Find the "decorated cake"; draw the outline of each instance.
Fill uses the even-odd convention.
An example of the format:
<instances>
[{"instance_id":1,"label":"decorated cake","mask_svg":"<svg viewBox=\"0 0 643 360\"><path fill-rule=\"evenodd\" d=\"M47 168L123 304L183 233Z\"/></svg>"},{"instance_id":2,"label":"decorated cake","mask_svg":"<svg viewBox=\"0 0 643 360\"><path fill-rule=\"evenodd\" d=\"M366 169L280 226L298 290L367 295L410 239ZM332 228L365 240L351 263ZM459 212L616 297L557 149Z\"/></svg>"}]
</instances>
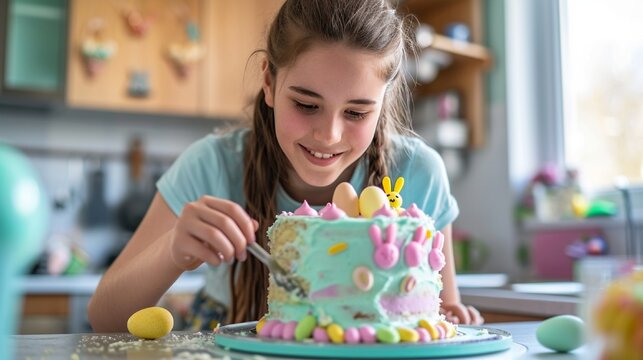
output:
<instances>
[{"instance_id":1,"label":"decorated cake","mask_svg":"<svg viewBox=\"0 0 643 360\"><path fill-rule=\"evenodd\" d=\"M429 341L454 337L457 329L439 313L442 284L440 272L446 261L442 252L443 235L435 229L433 218L424 214L414 203L404 210L400 193L405 180L398 178L393 190L388 176L383 182L383 189L375 186L366 187L358 197L351 184L343 183L336 188L332 202L318 212L305 202L294 213L281 213L268 231L271 252L276 261L303 287L305 295L285 289L277 284L271 274L268 298L268 313L257 323L257 333L261 337L289 340L356 344L381 342L386 343Z\"/></svg>"}]
</instances>

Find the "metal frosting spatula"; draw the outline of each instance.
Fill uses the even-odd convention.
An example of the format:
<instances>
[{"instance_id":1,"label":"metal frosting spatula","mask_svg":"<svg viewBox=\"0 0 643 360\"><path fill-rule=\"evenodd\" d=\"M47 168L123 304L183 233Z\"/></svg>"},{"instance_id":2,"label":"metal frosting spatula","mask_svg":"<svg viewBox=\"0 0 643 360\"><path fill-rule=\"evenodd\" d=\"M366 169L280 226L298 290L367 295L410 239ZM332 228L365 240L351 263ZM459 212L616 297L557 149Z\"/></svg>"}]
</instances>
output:
<instances>
[{"instance_id":1,"label":"metal frosting spatula","mask_svg":"<svg viewBox=\"0 0 643 360\"><path fill-rule=\"evenodd\" d=\"M281 267L267 251L256 242L249 245L247 248L250 253L267 266L272 274L277 285L294 294L301 298L307 298L307 293L297 280L293 278L291 274Z\"/></svg>"}]
</instances>

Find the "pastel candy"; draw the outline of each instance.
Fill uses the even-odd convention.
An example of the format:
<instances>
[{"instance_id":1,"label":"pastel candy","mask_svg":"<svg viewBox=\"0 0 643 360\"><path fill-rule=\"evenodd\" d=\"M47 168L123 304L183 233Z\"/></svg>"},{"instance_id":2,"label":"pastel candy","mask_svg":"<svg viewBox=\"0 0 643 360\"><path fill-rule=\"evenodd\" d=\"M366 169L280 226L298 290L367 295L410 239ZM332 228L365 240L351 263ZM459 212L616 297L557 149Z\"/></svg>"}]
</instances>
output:
<instances>
[{"instance_id":1,"label":"pastel candy","mask_svg":"<svg viewBox=\"0 0 643 360\"><path fill-rule=\"evenodd\" d=\"M368 218L372 218L374 213L378 210L383 206L389 206L389 202L387 197L383 190L376 186L367 186L361 193L359 197L359 205L360 213L363 217Z\"/></svg>"},{"instance_id":2,"label":"pastel candy","mask_svg":"<svg viewBox=\"0 0 643 360\"><path fill-rule=\"evenodd\" d=\"M266 321L265 317L263 317L257 322L256 329L257 334L259 334L264 325L265 325Z\"/></svg>"},{"instance_id":3,"label":"pastel candy","mask_svg":"<svg viewBox=\"0 0 643 360\"><path fill-rule=\"evenodd\" d=\"M295 321L290 321L285 324L284 327L282 334L282 339L285 340L290 340L294 339L295 330L297 326L297 322Z\"/></svg>"},{"instance_id":4,"label":"pastel candy","mask_svg":"<svg viewBox=\"0 0 643 360\"><path fill-rule=\"evenodd\" d=\"M319 213L322 218L326 220L334 220L343 218L347 216L345 212L334 204L330 203L328 203Z\"/></svg>"},{"instance_id":5,"label":"pastel candy","mask_svg":"<svg viewBox=\"0 0 643 360\"><path fill-rule=\"evenodd\" d=\"M344 339L346 343L351 344L355 344L359 343L360 339L359 332L357 328L353 327L349 327L345 329L344 335Z\"/></svg>"},{"instance_id":6,"label":"pastel candy","mask_svg":"<svg viewBox=\"0 0 643 360\"><path fill-rule=\"evenodd\" d=\"M316 318L312 315L307 315L299 321L295 330L295 338L297 341L301 341L305 339L310 338L317 324Z\"/></svg>"},{"instance_id":7,"label":"pastel candy","mask_svg":"<svg viewBox=\"0 0 643 360\"><path fill-rule=\"evenodd\" d=\"M328 336L333 343L340 344L344 342L344 332L343 328L339 325L333 323L328 326L326 330L328 334Z\"/></svg>"},{"instance_id":8,"label":"pastel candy","mask_svg":"<svg viewBox=\"0 0 643 360\"><path fill-rule=\"evenodd\" d=\"M296 209L294 213L295 215L306 216L318 216L318 212L314 209L310 207L306 200L304 200L304 201L300 207Z\"/></svg>"},{"instance_id":9,"label":"pastel candy","mask_svg":"<svg viewBox=\"0 0 643 360\"><path fill-rule=\"evenodd\" d=\"M363 266L359 266L353 271L352 278L354 283L357 288L363 291L367 291L371 289L374 282L374 278L372 273L369 268Z\"/></svg>"},{"instance_id":10,"label":"pastel candy","mask_svg":"<svg viewBox=\"0 0 643 360\"><path fill-rule=\"evenodd\" d=\"M156 339L167 335L172 329L174 324L172 314L165 308L155 306L142 309L136 312L130 316L127 322L127 329L131 334L143 339Z\"/></svg>"},{"instance_id":11,"label":"pastel candy","mask_svg":"<svg viewBox=\"0 0 643 360\"><path fill-rule=\"evenodd\" d=\"M284 324L284 323L280 321L274 325L270 333L270 337L273 338L281 338L282 334L283 334Z\"/></svg>"},{"instance_id":12,"label":"pastel candy","mask_svg":"<svg viewBox=\"0 0 643 360\"><path fill-rule=\"evenodd\" d=\"M438 339L445 339L446 337L446 329L445 331L444 327L436 325L435 329L437 330L439 334Z\"/></svg>"},{"instance_id":13,"label":"pastel candy","mask_svg":"<svg viewBox=\"0 0 643 360\"><path fill-rule=\"evenodd\" d=\"M383 343L387 343L391 344L400 342L400 336L397 330L393 328L385 326L377 327L376 334L376 339Z\"/></svg>"},{"instance_id":14,"label":"pastel candy","mask_svg":"<svg viewBox=\"0 0 643 360\"><path fill-rule=\"evenodd\" d=\"M400 340L400 341L405 342L409 342L413 343L418 342L419 338L419 335L414 329L405 327L398 327L397 330L399 334Z\"/></svg>"},{"instance_id":15,"label":"pastel candy","mask_svg":"<svg viewBox=\"0 0 643 360\"><path fill-rule=\"evenodd\" d=\"M313 338L315 342L320 343L327 343L329 342L329 338L326 329L325 329L321 327L316 327L313 332Z\"/></svg>"},{"instance_id":16,"label":"pastel candy","mask_svg":"<svg viewBox=\"0 0 643 360\"><path fill-rule=\"evenodd\" d=\"M419 338L419 342L427 342L431 341L431 336L428 331L424 328L420 327L418 327L415 329L418 334Z\"/></svg>"},{"instance_id":17,"label":"pastel candy","mask_svg":"<svg viewBox=\"0 0 643 360\"><path fill-rule=\"evenodd\" d=\"M259 334L260 337L268 338L271 337L272 331L275 325L276 325L281 321L273 319L272 320L268 320L263 326L260 331Z\"/></svg>"},{"instance_id":18,"label":"pastel candy","mask_svg":"<svg viewBox=\"0 0 643 360\"><path fill-rule=\"evenodd\" d=\"M400 289L402 293L408 293L412 291L415 288L417 281L412 275L408 275L402 280L401 284Z\"/></svg>"},{"instance_id":19,"label":"pastel candy","mask_svg":"<svg viewBox=\"0 0 643 360\"><path fill-rule=\"evenodd\" d=\"M432 340L436 340L440 338L440 334L436 327L431 324L431 323L424 319L423 319L419 321L419 326L427 330Z\"/></svg>"},{"instance_id":20,"label":"pastel candy","mask_svg":"<svg viewBox=\"0 0 643 360\"><path fill-rule=\"evenodd\" d=\"M376 332L374 328L370 326L366 325L359 327L359 334L362 342L365 343L375 343L376 341Z\"/></svg>"},{"instance_id":21,"label":"pastel candy","mask_svg":"<svg viewBox=\"0 0 643 360\"><path fill-rule=\"evenodd\" d=\"M381 216L386 217L393 217L397 215L397 212L393 209L386 205L384 205L372 214L373 217Z\"/></svg>"},{"instance_id":22,"label":"pastel candy","mask_svg":"<svg viewBox=\"0 0 643 360\"><path fill-rule=\"evenodd\" d=\"M441 326L445 330L445 334L446 338L450 338L456 336L457 332L456 334L455 326L452 324L448 322L444 321L439 321L441 322L438 322L437 326Z\"/></svg>"},{"instance_id":23,"label":"pastel candy","mask_svg":"<svg viewBox=\"0 0 643 360\"><path fill-rule=\"evenodd\" d=\"M337 207L345 212L347 216L354 217L359 217L359 201L358 196L355 190L351 184L347 182L343 182L338 185L335 189L333 196L332 201Z\"/></svg>"}]
</instances>

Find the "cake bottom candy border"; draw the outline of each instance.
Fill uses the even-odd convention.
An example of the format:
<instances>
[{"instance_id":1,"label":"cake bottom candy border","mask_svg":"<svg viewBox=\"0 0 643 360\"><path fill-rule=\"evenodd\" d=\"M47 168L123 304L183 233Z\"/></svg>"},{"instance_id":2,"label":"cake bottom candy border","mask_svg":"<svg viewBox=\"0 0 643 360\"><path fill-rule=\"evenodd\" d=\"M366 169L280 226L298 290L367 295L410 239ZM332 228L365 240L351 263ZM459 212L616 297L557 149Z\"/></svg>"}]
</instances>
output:
<instances>
[{"instance_id":1,"label":"cake bottom candy border","mask_svg":"<svg viewBox=\"0 0 643 360\"><path fill-rule=\"evenodd\" d=\"M273 355L348 358L405 358L459 356L477 355L508 350L512 346L513 340L511 334L503 330L473 326L458 326L457 336L448 339L425 342L410 343L404 342L392 344L379 343L367 344L351 344L317 343L310 339L303 341L290 341L268 338L261 338L257 336L255 329L257 322L249 322L223 326L215 330L215 344L223 349L254 353Z\"/></svg>"}]
</instances>

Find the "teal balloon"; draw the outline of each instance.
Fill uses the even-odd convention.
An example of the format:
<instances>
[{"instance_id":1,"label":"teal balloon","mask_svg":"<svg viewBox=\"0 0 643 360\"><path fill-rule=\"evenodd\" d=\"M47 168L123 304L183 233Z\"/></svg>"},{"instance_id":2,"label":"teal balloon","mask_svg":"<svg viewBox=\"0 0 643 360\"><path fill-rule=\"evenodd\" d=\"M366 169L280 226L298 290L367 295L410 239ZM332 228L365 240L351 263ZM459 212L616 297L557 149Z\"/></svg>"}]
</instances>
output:
<instances>
[{"instance_id":1,"label":"teal balloon","mask_svg":"<svg viewBox=\"0 0 643 360\"><path fill-rule=\"evenodd\" d=\"M6 145L0 143L0 252L2 260L13 264L8 271L22 272L30 265L42 250L42 244L48 224L49 210L45 192L34 169L26 156L14 149Z\"/></svg>"}]
</instances>

